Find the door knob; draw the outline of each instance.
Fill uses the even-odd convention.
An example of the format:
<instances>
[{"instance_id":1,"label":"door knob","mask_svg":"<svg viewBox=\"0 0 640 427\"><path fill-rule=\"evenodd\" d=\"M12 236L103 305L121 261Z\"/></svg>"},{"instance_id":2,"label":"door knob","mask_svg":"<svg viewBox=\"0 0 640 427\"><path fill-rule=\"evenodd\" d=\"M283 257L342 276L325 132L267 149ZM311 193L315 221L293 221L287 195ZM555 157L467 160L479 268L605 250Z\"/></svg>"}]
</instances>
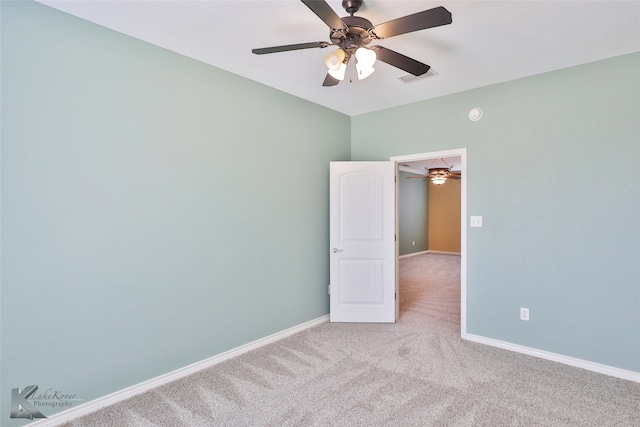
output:
<instances>
[{"instance_id":1,"label":"door knob","mask_svg":"<svg viewBox=\"0 0 640 427\"><path fill-rule=\"evenodd\" d=\"M334 248L332 249L333 253L343 252L342 251L344 250L340 249Z\"/></svg>"}]
</instances>

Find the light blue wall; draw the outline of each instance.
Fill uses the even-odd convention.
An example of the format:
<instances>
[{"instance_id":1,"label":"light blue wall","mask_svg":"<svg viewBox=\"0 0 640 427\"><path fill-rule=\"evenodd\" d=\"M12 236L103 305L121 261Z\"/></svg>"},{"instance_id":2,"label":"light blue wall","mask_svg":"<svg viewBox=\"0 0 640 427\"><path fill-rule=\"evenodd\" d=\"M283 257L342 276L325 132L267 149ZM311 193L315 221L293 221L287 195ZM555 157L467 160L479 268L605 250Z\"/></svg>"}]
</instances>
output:
<instances>
[{"instance_id":1,"label":"light blue wall","mask_svg":"<svg viewBox=\"0 0 640 427\"><path fill-rule=\"evenodd\" d=\"M11 389L34 384L75 394L86 401L111 393L328 313L328 162L349 159L350 119L344 115L31 2L2 2L1 293L1 425L22 425L8 416Z\"/></svg>"},{"instance_id":2,"label":"light blue wall","mask_svg":"<svg viewBox=\"0 0 640 427\"><path fill-rule=\"evenodd\" d=\"M640 54L636 53L567 69L373 113L352 118L352 160L380 160L395 156L467 147L468 163L468 215L483 215L483 228L468 229L467 332L633 371L640 372L640 118ZM466 117L472 107L481 107L485 112L482 121L472 122ZM519 307L530 308L530 322L519 321Z\"/></svg>"},{"instance_id":3,"label":"light blue wall","mask_svg":"<svg viewBox=\"0 0 640 427\"><path fill-rule=\"evenodd\" d=\"M399 235L399 254L402 255L424 251L428 250L428 182L424 179L408 179L407 177L417 175L404 172L400 172L399 177L398 211Z\"/></svg>"}]
</instances>

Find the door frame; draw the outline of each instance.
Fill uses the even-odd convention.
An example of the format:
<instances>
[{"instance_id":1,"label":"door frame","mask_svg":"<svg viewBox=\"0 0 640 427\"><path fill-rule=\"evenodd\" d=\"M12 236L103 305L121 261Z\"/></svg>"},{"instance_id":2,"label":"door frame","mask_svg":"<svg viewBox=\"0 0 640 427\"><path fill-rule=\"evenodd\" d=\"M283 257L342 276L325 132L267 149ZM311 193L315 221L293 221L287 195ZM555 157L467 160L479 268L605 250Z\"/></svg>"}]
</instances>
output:
<instances>
[{"instance_id":1,"label":"door frame","mask_svg":"<svg viewBox=\"0 0 640 427\"><path fill-rule=\"evenodd\" d=\"M461 338L466 339L467 333L467 318L466 314L467 308L467 243L467 228L466 224L467 212L467 157L466 148L461 148L449 150L419 153L415 154L390 157L390 161L395 162L396 176L398 176L399 163L422 160L427 160L448 157L461 157L461 205L460 210L461 232L460 241L461 259L460 295L461 303L460 310ZM398 188L399 184L396 179L395 213L396 219L396 235L398 235L399 229L398 223L399 219L398 211L399 207L398 196ZM398 270L399 256L399 242L397 238L395 243L396 263L396 275ZM399 293L398 293L396 311L396 321L399 315ZM399 280L396 276L396 293L399 292Z\"/></svg>"}]
</instances>

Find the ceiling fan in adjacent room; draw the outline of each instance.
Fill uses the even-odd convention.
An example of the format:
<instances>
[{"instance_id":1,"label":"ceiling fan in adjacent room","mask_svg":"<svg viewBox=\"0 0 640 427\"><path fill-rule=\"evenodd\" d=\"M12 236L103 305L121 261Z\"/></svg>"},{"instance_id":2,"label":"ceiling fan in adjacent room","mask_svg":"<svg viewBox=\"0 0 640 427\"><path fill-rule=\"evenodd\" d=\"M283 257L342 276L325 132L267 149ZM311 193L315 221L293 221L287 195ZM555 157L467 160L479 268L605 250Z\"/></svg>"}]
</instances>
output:
<instances>
[{"instance_id":1,"label":"ceiling fan in adjacent room","mask_svg":"<svg viewBox=\"0 0 640 427\"><path fill-rule=\"evenodd\" d=\"M322 86L334 86L344 79L348 62L354 56L358 78L361 80L371 75L375 70L373 66L376 59L401 69L416 76L424 74L430 69L428 65L394 51L378 45L365 47L374 40L379 40L399 35L452 23L451 13L441 6L392 20L375 26L367 19L354 15L362 5L363 0L348 0L342 1L342 5L350 16L340 18L324 0L300 0L330 27L329 37L331 42L322 41L253 49L254 54L264 54L312 48L324 48L337 45L338 49L324 56L328 72Z\"/></svg>"},{"instance_id":2,"label":"ceiling fan in adjacent room","mask_svg":"<svg viewBox=\"0 0 640 427\"><path fill-rule=\"evenodd\" d=\"M429 166L425 167L427 171L426 175L409 176L406 178L429 178L433 184L437 185L441 185L445 183L447 179L461 180L461 172L451 171L453 166L448 164L445 160L441 158L442 159L434 159ZM437 160L441 160L447 167L432 167Z\"/></svg>"}]
</instances>

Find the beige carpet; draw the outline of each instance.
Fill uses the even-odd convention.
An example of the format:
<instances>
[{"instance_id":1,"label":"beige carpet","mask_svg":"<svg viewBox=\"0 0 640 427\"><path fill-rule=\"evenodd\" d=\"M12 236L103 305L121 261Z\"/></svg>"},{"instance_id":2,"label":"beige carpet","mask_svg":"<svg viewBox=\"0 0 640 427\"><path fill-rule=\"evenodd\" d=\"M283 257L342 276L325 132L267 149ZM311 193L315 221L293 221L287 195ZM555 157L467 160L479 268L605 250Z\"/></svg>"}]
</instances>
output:
<instances>
[{"instance_id":1,"label":"beige carpet","mask_svg":"<svg viewBox=\"0 0 640 427\"><path fill-rule=\"evenodd\" d=\"M401 317L397 324L323 324L172 383L147 392L67 424L71 426L416 426L640 426L640 384L461 340L459 336L459 293L460 283L459 256L430 254L401 259Z\"/></svg>"}]
</instances>

